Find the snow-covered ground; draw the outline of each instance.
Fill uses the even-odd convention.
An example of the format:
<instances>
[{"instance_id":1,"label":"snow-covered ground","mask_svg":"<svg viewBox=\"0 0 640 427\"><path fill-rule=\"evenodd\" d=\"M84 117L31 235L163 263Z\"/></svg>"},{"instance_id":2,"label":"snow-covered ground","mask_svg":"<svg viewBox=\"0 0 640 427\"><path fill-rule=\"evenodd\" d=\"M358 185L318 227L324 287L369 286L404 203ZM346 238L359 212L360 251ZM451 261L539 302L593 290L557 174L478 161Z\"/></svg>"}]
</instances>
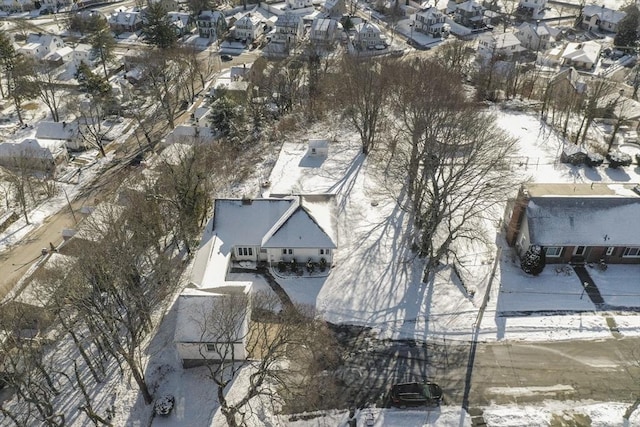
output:
<instances>
[{"instance_id":1,"label":"snow-covered ground","mask_svg":"<svg viewBox=\"0 0 640 427\"><path fill-rule=\"evenodd\" d=\"M468 255L464 280L475 278L475 296L470 296L448 266L441 269L432 283L422 284L422 264L407 248L404 232L406 225L405 215L380 185L380 170L360 153L357 135L352 132L338 132L328 136L319 128L314 128L296 141L285 143L269 179L272 184L271 192L280 194L323 192L335 194L338 223L338 246L331 274L325 278L292 278L278 280L293 300L315 305L328 321L371 326L383 338L450 339L467 340L471 338L493 266L497 263L489 299L480 328L480 340L565 340L612 336L605 319L584 295L575 275L558 274L550 267L538 278L526 277L511 259L508 248L504 248L499 259L495 259L496 247L476 248ZM169 391L177 397L174 414L166 418L155 417L152 423L157 426L217 426L215 386L206 376L206 368L183 370L172 342L175 325L175 309L170 309L146 353L151 357L147 372L158 393ZM522 176L540 182L590 182L595 175L603 182L629 181L640 182L634 166L618 171L580 169L555 162L561 140L532 114L497 111L499 124L519 140L519 152L513 155L526 160L519 166ZM620 417L627 405L615 403L568 402L550 402L542 407L498 406L485 408L484 418L491 426L547 425L557 418L588 416L593 425L624 425ZM471 426L471 418L461 408L444 406L432 411L366 409L357 414L361 426L371 415L375 426ZM617 304L619 298L640 304L640 291L636 289L640 266L610 266L606 272L593 272L594 280L601 284L606 301ZM149 416L149 408L141 403L131 385L115 380L104 386L104 396L118 396L116 416L119 425L141 426ZM293 421L264 412L254 426L320 426L345 424L347 412L337 412L313 419ZM612 314L623 336L640 335L640 316ZM305 156L309 137L330 139L329 155L325 160ZM573 310L578 314L518 316L516 312ZM627 425L640 425L640 414L636 413ZM81 420L74 416L68 424L81 426ZM517 389L510 392L526 394L531 390Z\"/></svg>"}]
</instances>

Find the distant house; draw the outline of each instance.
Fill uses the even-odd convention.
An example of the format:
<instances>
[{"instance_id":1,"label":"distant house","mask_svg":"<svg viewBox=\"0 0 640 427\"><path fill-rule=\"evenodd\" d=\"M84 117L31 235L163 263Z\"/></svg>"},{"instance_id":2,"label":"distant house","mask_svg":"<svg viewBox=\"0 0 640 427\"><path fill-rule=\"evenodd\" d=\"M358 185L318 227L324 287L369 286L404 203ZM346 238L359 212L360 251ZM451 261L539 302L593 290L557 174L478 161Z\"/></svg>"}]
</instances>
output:
<instances>
[{"instance_id":1,"label":"distant house","mask_svg":"<svg viewBox=\"0 0 640 427\"><path fill-rule=\"evenodd\" d=\"M535 17L545 10L547 6L548 0L519 0L518 7L517 11L518 15L526 17Z\"/></svg>"},{"instance_id":2,"label":"distant house","mask_svg":"<svg viewBox=\"0 0 640 427\"><path fill-rule=\"evenodd\" d=\"M24 169L44 172L51 175L55 174L56 166L67 162L67 151L64 141L56 140L39 140L32 138L18 142L7 141L0 143L0 165L13 169Z\"/></svg>"},{"instance_id":3,"label":"distant house","mask_svg":"<svg viewBox=\"0 0 640 427\"><path fill-rule=\"evenodd\" d=\"M346 11L345 0L326 0L322 7L322 11L327 17L334 18L338 19L342 17Z\"/></svg>"},{"instance_id":4,"label":"distant house","mask_svg":"<svg viewBox=\"0 0 640 427\"><path fill-rule=\"evenodd\" d=\"M69 123L63 122L54 122L40 121L38 124L35 137L40 140L64 141L67 149L74 150L81 150L86 148L86 145L80 133L78 121L74 121Z\"/></svg>"},{"instance_id":5,"label":"distant house","mask_svg":"<svg viewBox=\"0 0 640 427\"><path fill-rule=\"evenodd\" d=\"M474 0L469 0L455 5L454 16L454 21L459 24L471 29L477 29L484 28L486 25L484 14L484 7Z\"/></svg>"},{"instance_id":6,"label":"distant house","mask_svg":"<svg viewBox=\"0 0 640 427\"><path fill-rule=\"evenodd\" d=\"M330 18L317 18L312 22L311 31L309 35L309 40L313 45L327 47L331 46L336 40L337 30L337 21Z\"/></svg>"},{"instance_id":7,"label":"distant house","mask_svg":"<svg viewBox=\"0 0 640 427\"><path fill-rule=\"evenodd\" d=\"M592 31L596 30L600 30L614 33L617 32L620 21L626 16L625 12L618 11L607 8L603 5L602 6L594 5L587 5L582 9L581 20L581 27L586 30Z\"/></svg>"},{"instance_id":8,"label":"distant house","mask_svg":"<svg viewBox=\"0 0 640 427\"><path fill-rule=\"evenodd\" d=\"M235 22L233 30L234 38L242 40L246 40L249 42L255 40L258 36L262 34L262 26L261 22L262 20L261 16L254 13L247 13Z\"/></svg>"},{"instance_id":9,"label":"distant house","mask_svg":"<svg viewBox=\"0 0 640 427\"><path fill-rule=\"evenodd\" d=\"M143 24L143 18L142 13L136 10L127 10L125 11L116 11L109 16L107 20L112 31L117 34L127 32L135 32L141 29Z\"/></svg>"},{"instance_id":10,"label":"distant house","mask_svg":"<svg viewBox=\"0 0 640 427\"><path fill-rule=\"evenodd\" d=\"M640 263L640 221L631 220L640 217L640 188L631 184L572 184L531 184L522 188L516 200L510 203L506 216L507 240L510 245L515 247L519 254L524 254L531 245L541 246L545 251L547 263L587 262L597 262L601 259L608 263L633 264Z\"/></svg>"},{"instance_id":11,"label":"distant house","mask_svg":"<svg viewBox=\"0 0 640 427\"><path fill-rule=\"evenodd\" d=\"M354 45L358 50L372 49L376 46L385 45L385 44L382 38L382 34L378 26L370 22L362 22L355 25L354 29L355 33L354 38Z\"/></svg>"},{"instance_id":12,"label":"distant house","mask_svg":"<svg viewBox=\"0 0 640 427\"><path fill-rule=\"evenodd\" d=\"M166 13L169 19L175 30L177 36L181 37L187 34L189 34L194 27L194 23L191 14L184 12L177 12L174 11Z\"/></svg>"},{"instance_id":13,"label":"distant house","mask_svg":"<svg viewBox=\"0 0 640 427\"><path fill-rule=\"evenodd\" d=\"M286 45L292 45L299 42L304 34L304 25L303 18L299 15L286 12L278 17L275 24L275 32L272 37L272 41L278 43L283 43Z\"/></svg>"},{"instance_id":14,"label":"distant house","mask_svg":"<svg viewBox=\"0 0 640 427\"><path fill-rule=\"evenodd\" d=\"M219 39L227 30L227 24L224 15L218 11L202 11L197 18L196 23L198 29L199 37L211 39Z\"/></svg>"},{"instance_id":15,"label":"distant house","mask_svg":"<svg viewBox=\"0 0 640 427\"><path fill-rule=\"evenodd\" d=\"M416 13L415 17L414 30L429 35L435 38L447 37L449 35L450 27L446 22L446 15L433 7L430 7L429 9Z\"/></svg>"},{"instance_id":16,"label":"distant house","mask_svg":"<svg viewBox=\"0 0 640 427\"><path fill-rule=\"evenodd\" d=\"M510 58L518 55L525 50L514 33L509 32L496 34L489 32L490 33L485 33L478 37L478 49L477 51L478 57L484 60L488 60L492 58Z\"/></svg>"},{"instance_id":17,"label":"distant house","mask_svg":"<svg viewBox=\"0 0 640 427\"><path fill-rule=\"evenodd\" d=\"M575 67L576 69L589 70L593 69L598 60L601 48L600 44L594 41L586 41L588 42L572 43L568 43L561 56L562 64L568 66Z\"/></svg>"},{"instance_id":18,"label":"distant house","mask_svg":"<svg viewBox=\"0 0 640 427\"><path fill-rule=\"evenodd\" d=\"M77 68L81 63L90 64L92 61L94 56L92 51L92 47L88 44L79 43L74 49L73 52L73 61Z\"/></svg>"},{"instance_id":19,"label":"distant house","mask_svg":"<svg viewBox=\"0 0 640 427\"><path fill-rule=\"evenodd\" d=\"M245 360L248 356L246 347L249 328L249 285L245 286L232 286L202 290L187 290L180 295L177 300L177 316L174 340L178 353L185 367L193 366L208 362L223 361L238 361Z\"/></svg>"},{"instance_id":20,"label":"distant house","mask_svg":"<svg viewBox=\"0 0 640 427\"><path fill-rule=\"evenodd\" d=\"M288 9L301 9L309 7L313 7L313 1L311 0L286 0L286 5Z\"/></svg>"},{"instance_id":21,"label":"distant house","mask_svg":"<svg viewBox=\"0 0 640 427\"><path fill-rule=\"evenodd\" d=\"M74 55L73 56L74 49L66 45L65 47L58 49L54 52L48 54L42 59L51 65L58 67L67 64L72 63Z\"/></svg>"},{"instance_id":22,"label":"distant house","mask_svg":"<svg viewBox=\"0 0 640 427\"><path fill-rule=\"evenodd\" d=\"M551 46L553 30L544 23L536 23L534 24L525 22L518 26L515 34L523 47L533 51L543 51L549 49Z\"/></svg>"},{"instance_id":23,"label":"distant house","mask_svg":"<svg viewBox=\"0 0 640 427\"><path fill-rule=\"evenodd\" d=\"M49 54L56 52L56 51L65 47L63 40L60 37L46 34L30 34L27 38L25 45L16 50L17 52L38 59L42 59Z\"/></svg>"},{"instance_id":24,"label":"distant house","mask_svg":"<svg viewBox=\"0 0 640 427\"><path fill-rule=\"evenodd\" d=\"M213 141L215 137L215 133L213 129L205 124L204 119L202 124L195 123L192 125L178 125L166 136L165 141L168 144L178 143L187 144L207 143Z\"/></svg>"}]
</instances>

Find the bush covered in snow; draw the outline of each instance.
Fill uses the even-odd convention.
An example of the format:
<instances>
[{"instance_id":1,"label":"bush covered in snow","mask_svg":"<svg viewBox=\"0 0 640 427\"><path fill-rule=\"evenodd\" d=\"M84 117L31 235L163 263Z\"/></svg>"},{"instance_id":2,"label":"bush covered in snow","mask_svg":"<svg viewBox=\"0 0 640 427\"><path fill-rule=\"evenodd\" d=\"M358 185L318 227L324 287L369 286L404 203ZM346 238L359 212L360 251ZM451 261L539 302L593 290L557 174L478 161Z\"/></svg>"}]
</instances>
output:
<instances>
[{"instance_id":1,"label":"bush covered in snow","mask_svg":"<svg viewBox=\"0 0 640 427\"><path fill-rule=\"evenodd\" d=\"M532 245L521 258L521 267L524 272L535 276L539 275L543 270L546 264L546 258L545 253L540 246L536 245Z\"/></svg>"},{"instance_id":2,"label":"bush covered in snow","mask_svg":"<svg viewBox=\"0 0 640 427\"><path fill-rule=\"evenodd\" d=\"M609 167L616 168L622 166L628 166L632 163L632 159L630 155L626 153L616 150L607 153L607 159L609 162Z\"/></svg>"},{"instance_id":3,"label":"bush covered in snow","mask_svg":"<svg viewBox=\"0 0 640 427\"><path fill-rule=\"evenodd\" d=\"M601 165L604 161L604 157L601 154L589 152L586 159L586 164L591 167L596 167Z\"/></svg>"}]
</instances>

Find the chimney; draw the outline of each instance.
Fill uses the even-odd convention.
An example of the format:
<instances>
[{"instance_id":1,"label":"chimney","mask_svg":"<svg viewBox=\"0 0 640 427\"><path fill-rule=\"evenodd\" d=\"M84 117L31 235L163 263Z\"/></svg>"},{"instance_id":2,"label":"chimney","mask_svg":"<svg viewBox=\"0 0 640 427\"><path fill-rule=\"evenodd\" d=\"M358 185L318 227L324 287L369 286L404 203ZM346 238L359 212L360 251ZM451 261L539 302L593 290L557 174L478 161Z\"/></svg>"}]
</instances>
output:
<instances>
[{"instance_id":1,"label":"chimney","mask_svg":"<svg viewBox=\"0 0 640 427\"><path fill-rule=\"evenodd\" d=\"M510 218L505 217L506 231L506 239L509 246L513 247L517 240L522 222L524 217L529 200L529 194L525 188L521 187L516 199L508 203L507 208L507 213L509 209L509 204L513 206Z\"/></svg>"}]
</instances>

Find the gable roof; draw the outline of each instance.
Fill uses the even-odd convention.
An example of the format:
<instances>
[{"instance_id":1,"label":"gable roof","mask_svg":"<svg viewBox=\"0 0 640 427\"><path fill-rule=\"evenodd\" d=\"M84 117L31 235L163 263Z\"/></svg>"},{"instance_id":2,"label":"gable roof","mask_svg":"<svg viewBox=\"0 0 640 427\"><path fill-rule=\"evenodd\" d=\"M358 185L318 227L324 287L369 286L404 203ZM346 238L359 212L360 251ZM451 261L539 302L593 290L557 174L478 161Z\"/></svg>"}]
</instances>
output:
<instances>
[{"instance_id":1,"label":"gable roof","mask_svg":"<svg viewBox=\"0 0 640 427\"><path fill-rule=\"evenodd\" d=\"M262 241L262 247L267 248L330 248L335 249L337 246L306 209L301 206L298 206L290 215L283 215L282 220L275 224L264 237Z\"/></svg>"},{"instance_id":2,"label":"gable roof","mask_svg":"<svg viewBox=\"0 0 640 427\"><path fill-rule=\"evenodd\" d=\"M546 195L535 195L530 198L526 210L527 221L531 243L543 246L565 246L574 245L597 246L640 246L640 222L631 220L640 216L640 196L631 190L615 191L608 191L609 194L599 194L600 186L585 188L577 188L581 185L568 185L577 189L575 195L552 194Z\"/></svg>"},{"instance_id":3,"label":"gable roof","mask_svg":"<svg viewBox=\"0 0 640 427\"><path fill-rule=\"evenodd\" d=\"M586 5L582 11L583 15L587 17L591 17L597 15L599 19L605 22L617 23L621 20L626 16L625 12L618 11L604 7L604 5L601 6L597 5Z\"/></svg>"},{"instance_id":4,"label":"gable roof","mask_svg":"<svg viewBox=\"0 0 640 427\"><path fill-rule=\"evenodd\" d=\"M574 43L568 43L561 57L572 61L594 63L597 61L601 48L600 44L594 41L586 41L588 42Z\"/></svg>"}]
</instances>

